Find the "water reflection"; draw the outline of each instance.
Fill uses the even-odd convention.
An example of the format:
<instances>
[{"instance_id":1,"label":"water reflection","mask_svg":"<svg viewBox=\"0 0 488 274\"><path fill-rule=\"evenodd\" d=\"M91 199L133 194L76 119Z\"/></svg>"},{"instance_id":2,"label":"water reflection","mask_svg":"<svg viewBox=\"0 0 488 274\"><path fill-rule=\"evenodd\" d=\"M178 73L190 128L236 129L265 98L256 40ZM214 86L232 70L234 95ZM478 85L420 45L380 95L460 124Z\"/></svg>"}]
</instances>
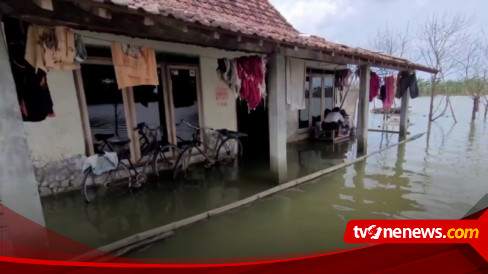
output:
<instances>
[{"instance_id":1,"label":"water reflection","mask_svg":"<svg viewBox=\"0 0 488 274\"><path fill-rule=\"evenodd\" d=\"M46 197L42 201L47 227L57 232L91 246L98 247L137 233L144 231L212 209L244 198L273 186L268 183L263 183L263 178L259 176L264 173L253 167L255 172L249 172L249 170L226 166L219 166L211 169L197 168L188 173L188 177L179 181L173 181L168 174L160 179L152 178L153 182L147 185L144 189L136 191L118 191L105 196L100 202L93 204L85 204L82 200L79 191L51 197Z\"/></svg>"},{"instance_id":2,"label":"water reflection","mask_svg":"<svg viewBox=\"0 0 488 274\"><path fill-rule=\"evenodd\" d=\"M364 161L322 177L308 184L282 192L249 206L178 231L175 236L128 256L163 258L197 258L271 255L324 250L347 247L342 238L347 221L354 219L439 219L462 218L488 191L488 179L487 159L488 144L486 140L487 124L480 118L472 124L469 112L458 115L459 123L454 125L451 120L442 118L433 123L429 135L373 156ZM48 228L92 246L100 246L109 242L211 209L248 196L274 186L269 177L267 160L241 163L240 168L222 167L210 169L195 169L182 183L164 179L137 193L124 193L119 197L114 196L110 202L94 205L84 205L78 192L42 200ZM340 144L312 143L291 144L287 152L289 177L295 178L354 158L355 142L348 142ZM412 105L412 119L416 123L409 128L413 135L424 132L427 128L426 117L422 118L429 105L429 98L417 98ZM368 147L373 151L390 142L395 142L398 135L385 135L369 133ZM462 109L463 104L471 104L470 98L453 100L455 109ZM372 119L383 119L373 115Z\"/></svg>"},{"instance_id":3,"label":"water reflection","mask_svg":"<svg viewBox=\"0 0 488 274\"><path fill-rule=\"evenodd\" d=\"M433 124L429 135L371 157L366 160L318 179L308 184L281 193L246 208L195 225L177 232L175 236L141 251L130 253L128 257L159 258L213 258L270 255L327 250L349 246L342 239L347 220L356 219L454 219L463 217L488 191L488 174L486 153L488 149L486 124L480 118L472 124L470 120L470 112L457 114L458 124L454 124L451 120L442 118ZM316 145L314 150L298 144L293 151L289 151L289 171L299 175L299 169L323 166L335 161L340 162L339 157L329 160L321 154L334 154L333 149ZM412 119L416 122L410 128L412 135L423 132L428 128L425 115L429 104L428 98L419 98L412 102ZM389 141L394 142L397 135L386 135L381 142L381 134L370 133L368 144L373 150ZM471 103L470 98L453 98L454 109L462 109ZM348 156L339 149L337 156ZM372 119L382 119L373 115Z\"/></svg>"}]
</instances>

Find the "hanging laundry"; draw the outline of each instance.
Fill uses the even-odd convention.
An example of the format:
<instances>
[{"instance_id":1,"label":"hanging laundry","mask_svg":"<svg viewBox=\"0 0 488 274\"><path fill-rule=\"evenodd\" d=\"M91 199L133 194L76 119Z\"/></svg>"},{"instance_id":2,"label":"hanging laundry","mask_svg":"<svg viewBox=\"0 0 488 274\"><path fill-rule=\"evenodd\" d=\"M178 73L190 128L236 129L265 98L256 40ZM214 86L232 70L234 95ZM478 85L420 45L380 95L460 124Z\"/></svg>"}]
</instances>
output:
<instances>
[{"instance_id":1,"label":"hanging laundry","mask_svg":"<svg viewBox=\"0 0 488 274\"><path fill-rule=\"evenodd\" d=\"M385 85L381 85L380 90L380 97L379 97L382 102L384 102L386 98L386 87Z\"/></svg>"},{"instance_id":2,"label":"hanging laundry","mask_svg":"<svg viewBox=\"0 0 488 274\"><path fill-rule=\"evenodd\" d=\"M379 77L375 72L371 72L370 77L370 89L369 100L371 103L378 94L380 86L380 81Z\"/></svg>"},{"instance_id":3,"label":"hanging laundry","mask_svg":"<svg viewBox=\"0 0 488 274\"><path fill-rule=\"evenodd\" d=\"M292 58L287 58L286 67L286 101L288 105L290 110L298 110L306 108L304 86L306 74L305 67L305 61L303 60Z\"/></svg>"},{"instance_id":4,"label":"hanging laundry","mask_svg":"<svg viewBox=\"0 0 488 274\"><path fill-rule=\"evenodd\" d=\"M342 91L344 88L344 87L348 85L349 79L352 74L352 72L350 69L347 69L343 70L337 70L335 73L335 87L339 89L338 90Z\"/></svg>"},{"instance_id":5,"label":"hanging laundry","mask_svg":"<svg viewBox=\"0 0 488 274\"><path fill-rule=\"evenodd\" d=\"M157 73L157 67L155 53L153 49L146 47L141 47L129 45L124 45L114 42L111 46L112 58L115 70L118 87L119 89L136 86L146 85L159 86L159 81Z\"/></svg>"},{"instance_id":6,"label":"hanging laundry","mask_svg":"<svg viewBox=\"0 0 488 274\"><path fill-rule=\"evenodd\" d=\"M410 97L413 99L418 97L419 95L419 90L416 75L415 73L411 73L407 71L401 71L403 72L399 72L398 76L397 85L396 98L402 98L403 94L405 93L407 89L410 89Z\"/></svg>"},{"instance_id":7,"label":"hanging laundry","mask_svg":"<svg viewBox=\"0 0 488 274\"><path fill-rule=\"evenodd\" d=\"M383 109L386 110L390 110L393 105L395 96L395 80L394 76L389 76L384 78L385 86L385 99L383 102Z\"/></svg>"},{"instance_id":8,"label":"hanging laundry","mask_svg":"<svg viewBox=\"0 0 488 274\"><path fill-rule=\"evenodd\" d=\"M266 86L265 82L266 66L266 61L262 57L256 56L252 56L250 57L241 57L234 60L236 64L237 68L237 74L242 82L240 93L240 98L247 101L249 109L253 110L258 106L262 98L266 97Z\"/></svg>"},{"instance_id":9,"label":"hanging laundry","mask_svg":"<svg viewBox=\"0 0 488 274\"><path fill-rule=\"evenodd\" d=\"M232 59L225 58L221 58L219 59L218 60L218 66L217 71L219 76L221 80L225 82L234 93L237 99L241 88L241 81L238 76L237 73L237 69L235 61Z\"/></svg>"},{"instance_id":10,"label":"hanging laundry","mask_svg":"<svg viewBox=\"0 0 488 274\"><path fill-rule=\"evenodd\" d=\"M54 117L53 104L47 82L45 70L37 70L26 61L24 57L26 49L27 31L27 24L15 19L8 18L4 18L4 26L10 62L20 108L23 121L34 122L42 121L49 117Z\"/></svg>"},{"instance_id":11,"label":"hanging laundry","mask_svg":"<svg viewBox=\"0 0 488 274\"><path fill-rule=\"evenodd\" d=\"M25 58L36 70L40 69L46 72L53 70L59 71L66 70L72 70L80 68L79 64L74 61L76 53L74 37L74 33L70 29L63 27L55 27L55 28L30 25L27 34Z\"/></svg>"},{"instance_id":12,"label":"hanging laundry","mask_svg":"<svg viewBox=\"0 0 488 274\"><path fill-rule=\"evenodd\" d=\"M87 57L87 53L85 44L82 36L78 34L75 34L75 46L76 50L75 61L79 63L82 63L86 61Z\"/></svg>"}]
</instances>

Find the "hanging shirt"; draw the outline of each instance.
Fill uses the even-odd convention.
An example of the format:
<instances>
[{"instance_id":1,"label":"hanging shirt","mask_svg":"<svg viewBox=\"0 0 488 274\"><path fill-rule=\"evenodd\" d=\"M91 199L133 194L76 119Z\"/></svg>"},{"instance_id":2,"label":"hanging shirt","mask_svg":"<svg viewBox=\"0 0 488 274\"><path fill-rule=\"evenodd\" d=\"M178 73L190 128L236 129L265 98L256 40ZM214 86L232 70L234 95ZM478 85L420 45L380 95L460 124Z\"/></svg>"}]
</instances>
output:
<instances>
[{"instance_id":1,"label":"hanging shirt","mask_svg":"<svg viewBox=\"0 0 488 274\"><path fill-rule=\"evenodd\" d=\"M80 65L74 61L76 53L74 34L69 28L62 27L51 28L32 25L28 28L25 55L25 60L37 70L40 69L46 72L53 70L58 71L79 69Z\"/></svg>"},{"instance_id":2,"label":"hanging shirt","mask_svg":"<svg viewBox=\"0 0 488 274\"><path fill-rule=\"evenodd\" d=\"M370 89L369 100L371 103L378 94L380 86L380 81L379 77L376 73L372 72L371 71L370 82Z\"/></svg>"},{"instance_id":3,"label":"hanging shirt","mask_svg":"<svg viewBox=\"0 0 488 274\"><path fill-rule=\"evenodd\" d=\"M408 88L410 91L410 97L413 99L419 96L419 90L417 81L415 73L411 73L407 71L403 71L398 74L398 78L397 82L398 82L396 94L396 98L402 98L403 95L406 91Z\"/></svg>"},{"instance_id":4,"label":"hanging shirt","mask_svg":"<svg viewBox=\"0 0 488 274\"><path fill-rule=\"evenodd\" d=\"M27 31L27 25L15 19L5 18L4 20L5 34L7 39L7 43L10 63L15 84L21 113L23 121L34 122L42 121L49 117L54 117L53 103L48 86L45 71L41 70L37 70L26 61L24 57L26 49Z\"/></svg>"},{"instance_id":5,"label":"hanging shirt","mask_svg":"<svg viewBox=\"0 0 488 274\"><path fill-rule=\"evenodd\" d=\"M155 53L153 49L146 47L139 47L113 42L111 48L112 56L118 87L119 89L136 86L146 85L159 86L159 81L157 73L157 67Z\"/></svg>"},{"instance_id":6,"label":"hanging shirt","mask_svg":"<svg viewBox=\"0 0 488 274\"><path fill-rule=\"evenodd\" d=\"M240 98L247 101L249 109L255 109L260 103L262 98L266 96L265 73L266 75L266 63L264 59L258 56L252 56L250 57L242 57L235 59L237 70L238 75L242 82L240 94Z\"/></svg>"},{"instance_id":7,"label":"hanging shirt","mask_svg":"<svg viewBox=\"0 0 488 274\"><path fill-rule=\"evenodd\" d=\"M324 120L325 123L335 123L344 122L344 118L343 117L340 113L341 112L332 112L328 113Z\"/></svg>"},{"instance_id":8,"label":"hanging shirt","mask_svg":"<svg viewBox=\"0 0 488 274\"><path fill-rule=\"evenodd\" d=\"M385 99L383 102L383 109L386 110L390 110L394 102L395 94L395 80L394 76L388 76L390 77L385 77Z\"/></svg>"}]
</instances>

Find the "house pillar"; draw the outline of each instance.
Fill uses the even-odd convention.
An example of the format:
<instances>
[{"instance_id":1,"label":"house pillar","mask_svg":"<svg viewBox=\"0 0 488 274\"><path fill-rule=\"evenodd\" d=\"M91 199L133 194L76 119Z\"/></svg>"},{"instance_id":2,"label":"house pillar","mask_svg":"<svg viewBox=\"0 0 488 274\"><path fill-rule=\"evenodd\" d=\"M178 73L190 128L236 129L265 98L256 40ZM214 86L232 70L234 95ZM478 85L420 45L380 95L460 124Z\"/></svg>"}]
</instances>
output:
<instances>
[{"instance_id":1,"label":"house pillar","mask_svg":"<svg viewBox=\"0 0 488 274\"><path fill-rule=\"evenodd\" d=\"M35 222L40 225L45 226L45 223L38 190L38 186L35 177L33 164L28 146L16 92L16 87L14 82L9 60L4 33L0 29L0 203L19 214ZM0 212L0 219L2 219L2 226L6 226L11 238L18 240L27 241L31 238L37 238L40 236L32 232L30 227L12 227L13 223L8 221L16 218L7 212Z\"/></svg>"},{"instance_id":2,"label":"house pillar","mask_svg":"<svg viewBox=\"0 0 488 274\"><path fill-rule=\"evenodd\" d=\"M399 132L399 141L405 140L407 135L408 125L408 111L410 96L410 89L407 89L403 94L401 101L400 125Z\"/></svg>"},{"instance_id":3,"label":"house pillar","mask_svg":"<svg viewBox=\"0 0 488 274\"><path fill-rule=\"evenodd\" d=\"M268 104L269 126L270 158L270 168L276 179L280 183L285 181L287 176L287 149L286 118L286 96L285 92L286 88L285 69L285 58L283 54L276 53L270 56L269 60L268 83Z\"/></svg>"},{"instance_id":4,"label":"house pillar","mask_svg":"<svg viewBox=\"0 0 488 274\"><path fill-rule=\"evenodd\" d=\"M360 71L360 82L358 108L357 134L357 151L358 155L363 155L367 153L368 124L369 104L370 82L370 65L363 65L359 67Z\"/></svg>"}]
</instances>

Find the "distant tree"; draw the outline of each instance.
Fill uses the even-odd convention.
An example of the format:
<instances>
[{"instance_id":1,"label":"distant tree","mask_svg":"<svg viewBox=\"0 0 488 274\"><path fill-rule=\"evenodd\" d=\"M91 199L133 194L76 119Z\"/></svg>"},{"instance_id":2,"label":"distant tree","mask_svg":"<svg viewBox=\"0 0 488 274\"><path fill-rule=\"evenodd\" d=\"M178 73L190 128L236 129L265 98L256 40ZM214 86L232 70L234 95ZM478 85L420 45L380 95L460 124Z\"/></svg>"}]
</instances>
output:
<instances>
[{"instance_id":1,"label":"distant tree","mask_svg":"<svg viewBox=\"0 0 488 274\"><path fill-rule=\"evenodd\" d=\"M409 48L411 41L409 30L409 25L408 23L404 31L394 31L386 25L384 30L379 30L376 35L372 40L372 45L375 50L391 56L403 57L406 53Z\"/></svg>"},{"instance_id":2,"label":"distant tree","mask_svg":"<svg viewBox=\"0 0 488 274\"><path fill-rule=\"evenodd\" d=\"M465 35L470 25L470 21L463 15L458 14L454 15L445 14L441 16L434 14L428 18L422 26L418 34L418 38L419 42L418 47L421 57L428 66L436 68L440 71L433 79L434 83L445 81L448 76L455 72L457 64L456 56L461 51L463 43L462 39ZM456 120L449 98L449 90L444 91L447 95L445 108L439 116L433 118L433 97L431 102L429 119L432 121L440 117L444 114L448 107L450 107L454 118ZM435 90L433 90L432 98L435 94Z\"/></svg>"},{"instance_id":3,"label":"distant tree","mask_svg":"<svg viewBox=\"0 0 488 274\"><path fill-rule=\"evenodd\" d=\"M463 85L463 91L473 99L472 120L476 119L476 113L479 111L479 107L482 96L488 94L487 90L488 88L487 82L488 78L488 49L487 42L481 31L475 35L471 34L466 35L463 40L463 49L456 57L459 68L464 78Z\"/></svg>"}]
</instances>

